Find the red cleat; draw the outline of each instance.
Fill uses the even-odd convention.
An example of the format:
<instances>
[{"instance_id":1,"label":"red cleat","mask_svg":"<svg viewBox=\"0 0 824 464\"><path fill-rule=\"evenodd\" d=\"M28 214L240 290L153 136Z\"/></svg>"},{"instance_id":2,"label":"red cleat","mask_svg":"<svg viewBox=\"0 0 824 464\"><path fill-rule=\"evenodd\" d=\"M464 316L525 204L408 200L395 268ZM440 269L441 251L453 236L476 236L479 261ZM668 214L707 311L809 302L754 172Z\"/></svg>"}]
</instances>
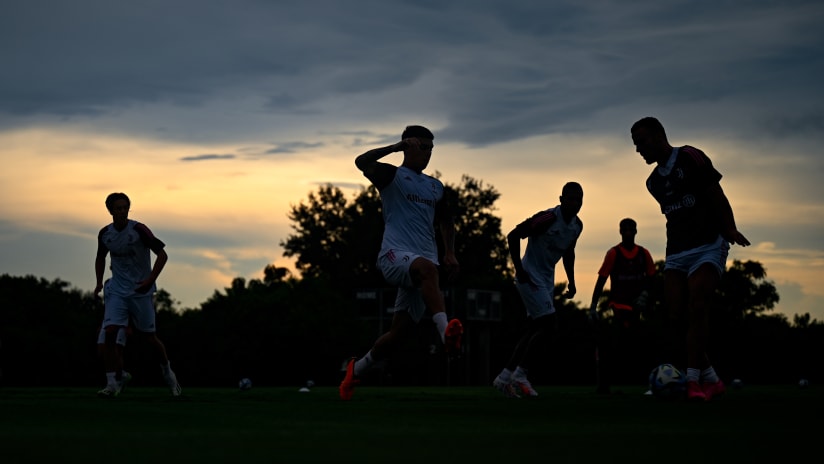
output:
<instances>
[{"instance_id":1,"label":"red cleat","mask_svg":"<svg viewBox=\"0 0 824 464\"><path fill-rule=\"evenodd\" d=\"M462 323L457 319L452 319L448 324L445 331L445 351L449 354L459 353L461 350L461 342L463 331Z\"/></svg>"},{"instance_id":2,"label":"red cleat","mask_svg":"<svg viewBox=\"0 0 824 464\"><path fill-rule=\"evenodd\" d=\"M702 388L707 400L708 401L715 397L722 396L726 390L725 386L720 379L716 382L706 382L702 384Z\"/></svg>"},{"instance_id":3,"label":"red cleat","mask_svg":"<svg viewBox=\"0 0 824 464\"><path fill-rule=\"evenodd\" d=\"M341 400L347 401L351 399L354 393L355 386L360 383L360 380L355 377L354 370L355 358L351 358L347 365L346 374L339 387L339 392Z\"/></svg>"},{"instance_id":4,"label":"red cleat","mask_svg":"<svg viewBox=\"0 0 824 464\"><path fill-rule=\"evenodd\" d=\"M688 401L707 401L708 399L701 386L698 382L694 381L687 381L686 387L686 395Z\"/></svg>"}]
</instances>

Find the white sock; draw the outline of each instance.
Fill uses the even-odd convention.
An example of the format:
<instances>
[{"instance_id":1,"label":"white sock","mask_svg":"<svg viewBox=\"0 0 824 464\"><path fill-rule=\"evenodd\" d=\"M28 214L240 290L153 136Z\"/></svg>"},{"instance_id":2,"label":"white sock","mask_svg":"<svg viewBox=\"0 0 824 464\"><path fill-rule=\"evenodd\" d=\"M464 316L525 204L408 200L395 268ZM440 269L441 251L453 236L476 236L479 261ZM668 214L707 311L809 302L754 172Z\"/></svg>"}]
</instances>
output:
<instances>
[{"instance_id":1,"label":"white sock","mask_svg":"<svg viewBox=\"0 0 824 464\"><path fill-rule=\"evenodd\" d=\"M442 343L446 342L445 341L445 334L446 328L448 324L447 316L445 312L438 312L433 315L432 319L436 326L436 328L441 337Z\"/></svg>"},{"instance_id":2,"label":"white sock","mask_svg":"<svg viewBox=\"0 0 824 464\"><path fill-rule=\"evenodd\" d=\"M498 376L499 379L505 382L508 382L511 378L513 373L510 369L504 368Z\"/></svg>"},{"instance_id":3,"label":"white sock","mask_svg":"<svg viewBox=\"0 0 824 464\"><path fill-rule=\"evenodd\" d=\"M700 377L700 369L696 368L687 368L687 372L686 377L687 377L687 381L691 381L698 382Z\"/></svg>"},{"instance_id":4,"label":"white sock","mask_svg":"<svg viewBox=\"0 0 824 464\"><path fill-rule=\"evenodd\" d=\"M170 362L168 362L164 365L165 364L160 364L161 369L164 375L169 375L171 372Z\"/></svg>"},{"instance_id":5,"label":"white sock","mask_svg":"<svg viewBox=\"0 0 824 464\"><path fill-rule=\"evenodd\" d=\"M527 376L528 370L520 366L517 366L517 367L513 374L513 377L523 378L527 378Z\"/></svg>"},{"instance_id":6,"label":"white sock","mask_svg":"<svg viewBox=\"0 0 824 464\"><path fill-rule=\"evenodd\" d=\"M116 372L108 372L106 373L107 381L107 385L109 386L116 387L118 383L116 379Z\"/></svg>"},{"instance_id":7,"label":"white sock","mask_svg":"<svg viewBox=\"0 0 824 464\"><path fill-rule=\"evenodd\" d=\"M368 370L372 365L374 361L372 355L371 350L360 359L355 362L353 371L356 376L360 376L364 372Z\"/></svg>"},{"instance_id":8,"label":"white sock","mask_svg":"<svg viewBox=\"0 0 824 464\"><path fill-rule=\"evenodd\" d=\"M719 378L712 365L702 371L700 375L702 381L713 383L719 382Z\"/></svg>"}]
</instances>

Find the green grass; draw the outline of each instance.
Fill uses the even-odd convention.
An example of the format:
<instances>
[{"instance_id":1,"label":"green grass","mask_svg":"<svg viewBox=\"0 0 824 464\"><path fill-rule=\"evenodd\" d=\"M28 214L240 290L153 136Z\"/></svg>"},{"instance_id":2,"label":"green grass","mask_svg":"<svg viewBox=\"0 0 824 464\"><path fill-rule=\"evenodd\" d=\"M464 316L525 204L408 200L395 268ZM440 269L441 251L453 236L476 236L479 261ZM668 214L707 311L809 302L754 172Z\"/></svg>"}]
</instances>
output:
<instances>
[{"instance_id":1,"label":"green grass","mask_svg":"<svg viewBox=\"0 0 824 464\"><path fill-rule=\"evenodd\" d=\"M764 462L813 455L820 439L820 421L824 408L824 390L814 386L803 390L789 386L748 386L709 403L667 402L643 396L637 388L625 388L633 394L596 396L590 387L540 387L539 399L507 399L490 387L365 387L360 387L350 402L339 401L336 387L314 387L310 393L299 393L297 388L255 388L251 390L188 388L181 398L170 398L164 388L133 387L114 400L97 399L93 388L0 388L0 462L7 464L34 462L208 462L390 462L455 462L464 463L510 461L516 456L529 462L662 462L667 463Z\"/></svg>"}]
</instances>

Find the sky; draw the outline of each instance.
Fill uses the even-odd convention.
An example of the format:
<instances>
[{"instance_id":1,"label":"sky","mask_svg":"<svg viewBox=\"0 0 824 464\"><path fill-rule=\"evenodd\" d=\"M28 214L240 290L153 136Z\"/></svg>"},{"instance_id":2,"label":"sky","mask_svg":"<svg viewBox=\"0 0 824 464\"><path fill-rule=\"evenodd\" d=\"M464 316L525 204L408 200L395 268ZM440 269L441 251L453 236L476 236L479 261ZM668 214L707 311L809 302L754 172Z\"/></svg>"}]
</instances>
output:
<instances>
[{"instance_id":1,"label":"sky","mask_svg":"<svg viewBox=\"0 0 824 464\"><path fill-rule=\"evenodd\" d=\"M587 306L605 250L620 241L618 222L626 216L638 220L637 242L647 247L657 261L664 258L665 219L643 184L652 168L634 151L628 128L644 115L660 118L673 145L692 145L704 150L724 177L720 182L733 207L739 229L753 244L747 248L733 246L728 259L762 262L781 299L774 312L824 321L824 185L824 159L818 151L824 140L824 56L824 3L817 1L695 1L386 0L316 1L75 0L71 2L2 0L0 36L0 274L60 279L84 291L93 290L97 231L112 220L103 203L110 192L127 192L132 202L130 217L146 224L166 244L170 259L157 283L185 308L196 308L236 278L261 279L268 264L294 268L279 245L293 232L287 214L322 185L333 183L353 198L367 183L352 161L369 149L397 142L406 124L423 124L435 132L435 147L428 171L455 185L467 174L501 193L496 206L504 234L532 213L555 206L565 181L580 181L585 193L576 265L577 301ZM399 165L402 155L394 153L383 160ZM567 281L560 265L556 280Z\"/></svg>"}]
</instances>

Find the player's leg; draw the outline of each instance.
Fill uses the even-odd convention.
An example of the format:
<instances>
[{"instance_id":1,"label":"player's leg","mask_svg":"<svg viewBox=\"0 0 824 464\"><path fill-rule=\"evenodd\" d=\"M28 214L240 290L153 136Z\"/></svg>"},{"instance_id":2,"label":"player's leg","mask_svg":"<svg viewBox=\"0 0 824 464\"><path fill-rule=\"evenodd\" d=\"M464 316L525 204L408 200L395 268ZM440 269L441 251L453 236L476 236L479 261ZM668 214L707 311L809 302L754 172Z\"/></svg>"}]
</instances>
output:
<instances>
[{"instance_id":1,"label":"player's leg","mask_svg":"<svg viewBox=\"0 0 824 464\"><path fill-rule=\"evenodd\" d=\"M169 387L172 396L179 396L182 392L180 385L174 372L171 368L169 357L165 346L156 333L156 314L153 301L151 296L146 296L134 297L129 300L129 306L134 324L134 334L142 341L142 345L148 347L154 361L159 364L162 376Z\"/></svg>"},{"instance_id":2,"label":"player's leg","mask_svg":"<svg viewBox=\"0 0 824 464\"><path fill-rule=\"evenodd\" d=\"M116 325L109 325L100 329L98 335L98 352L100 354L106 376L106 386L98 392L98 396L105 397L115 397L121 393L124 382L123 363L123 350L126 339L124 326Z\"/></svg>"},{"instance_id":3,"label":"player's leg","mask_svg":"<svg viewBox=\"0 0 824 464\"><path fill-rule=\"evenodd\" d=\"M397 305L408 305L409 293L404 289L399 289L396 301L396 308L389 330L377 339L370 350L360 359L353 358L348 361L344 378L339 386L339 395L342 400L350 400L353 396L355 387L360 383L360 377L374 367L375 364L386 359L390 355L397 343L405 337L415 322L406 307Z\"/></svg>"},{"instance_id":4,"label":"player's leg","mask_svg":"<svg viewBox=\"0 0 824 464\"><path fill-rule=\"evenodd\" d=\"M102 361L106 378L106 387L98 392L98 396L105 397L116 397L122 389L123 348L126 342L125 329L128 323L128 309L123 298L107 292L105 298L104 317L98 336L98 348Z\"/></svg>"},{"instance_id":5,"label":"player's leg","mask_svg":"<svg viewBox=\"0 0 824 464\"><path fill-rule=\"evenodd\" d=\"M668 330L672 336L668 338L677 343L669 348L674 355L674 358L681 359L682 346L686 351L687 399L698 401L706 400L706 396L700 387L699 378L699 370L694 367L696 349L691 322L692 318L690 310L690 289L686 271L679 269L665 269L665 282L664 286L665 298L669 313L669 325ZM678 365L673 361L665 361Z\"/></svg>"},{"instance_id":6,"label":"player's leg","mask_svg":"<svg viewBox=\"0 0 824 464\"><path fill-rule=\"evenodd\" d=\"M431 315L446 351L453 354L460 351L463 328L461 322L457 319L448 320L444 297L440 287L440 281L439 271L436 265L428 259L418 256L411 260L408 273L414 287L420 289L423 303Z\"/></svg>"},{"instance_id":7,"label":"player's leg","mask_svg":"<svg viewBox=\"0 0 824 464\"><path fill-rule=\"evenodd\" d=\"M695 368L698 372L688 372L688 377L698 375L707 400L724 393L725 389L723 384L717 375L711 363L708 355L709 325L709 311L714 293L720 282L721 275L716 265L709 263L703 263L689 278L690 299L689 303L690 319L690 331L688 335L688 340L690 347L690 361L688 369Z\"/></svg>"}]
</instances>

